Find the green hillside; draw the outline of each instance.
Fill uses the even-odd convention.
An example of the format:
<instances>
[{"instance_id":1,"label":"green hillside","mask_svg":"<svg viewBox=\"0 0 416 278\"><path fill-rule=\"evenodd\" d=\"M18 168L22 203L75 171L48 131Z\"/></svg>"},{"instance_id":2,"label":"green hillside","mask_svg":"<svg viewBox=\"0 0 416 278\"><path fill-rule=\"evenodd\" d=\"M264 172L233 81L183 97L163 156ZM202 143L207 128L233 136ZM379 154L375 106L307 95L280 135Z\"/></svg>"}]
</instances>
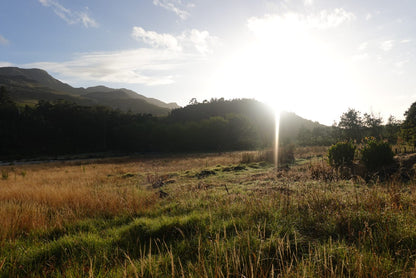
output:
<instances>
[{"instance_id":1,"label":"green hillside","mask_svg":"<svg viewBox=\"0 0 416 278\"><path fill-rule=\"evenodd\" d=\"M180 107L174 103L165 103L156 99L148 98L133 91L125 89L114 89L103 86L99 86L87 88L75 88L52 77L46 71L39 69L23 69L15 67L2 67L0 70L0 85L5 87L14 101L21 104L35 104L40 100L52 101L63 100L86 106L100 105L106 106L126 112L130 111L134 113L147 113L155 115L167 115L171 109Z\"/></svg>"}]
</instances>

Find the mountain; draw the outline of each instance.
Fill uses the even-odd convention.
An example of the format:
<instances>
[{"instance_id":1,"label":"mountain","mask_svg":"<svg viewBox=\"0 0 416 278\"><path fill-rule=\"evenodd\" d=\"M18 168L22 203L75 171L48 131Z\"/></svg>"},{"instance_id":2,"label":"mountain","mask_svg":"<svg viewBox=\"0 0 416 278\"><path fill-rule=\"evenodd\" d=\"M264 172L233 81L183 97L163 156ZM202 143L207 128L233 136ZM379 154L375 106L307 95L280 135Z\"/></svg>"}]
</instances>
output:
<instances>
[{"instance_id":1,"label":"mountain","mask_svg":"<svg viewBox=\"0 0 416 278\"><path fill-rule=\"evenodd\" d=\"M175 109L180 107L175 103L165 103L159 100L152 98L148 98L131 90L125 89L115 89L102 86L98 86L86 88L75 88L54 78L45 71L40 69L25 69L14 67L0 67L0 86L5 86L9 92L13 100L19 103L26 104L35 104L40 100L54 101L55 100L64 100L87 106L96 105L100 105L107 106L124 111L130 111L134 113L147 113L155 115L167 115L171 109Z\"/></svg>"},{"instance_id":2,"label":"mountain","mask_svg":"<svg viewBox=\"0 0 416 278\"><path fill-rule=\"evenodd\" d=\"M25 69L14 67L0 67L0 77L11 79L15 79L19 78L23 79L27 82L35 82L38 84L51 89L58 92L64 92L68 93L72 95L81 95L78 89L71 87L71 86L56 79L49 75L46 71L39 69Z\"/></svg>"},{"instance_id":3,"label":"mountain","mask_svg":"<svg viewBox=\"0 0 416 278\"><path fill-rule=\"evenodd\" d=\"M177 122L195 121L199 121L213 117L225 117L230 114L243 115L252 121L258 132L262 134L266 134L273 137L275 128L275 114L267 105L253 99L236 99L232 100L214 99L209 102L203 103L198 103L178 109L172 110L170 115L170 119ZM306 130L311 131L315 129L320 129L329 131L331 128L320 123L305 119L291 112L283 112L280 114L279 127L279 131L281 142L290 141L296 141L301 130Z\"/></svg>"},{"instance_id":4,"label":"mountain","mask_svg":"<svg viewBox=\"0 0 416 278\"><path fill-rule=\"evenodd\" d=\"M175 103L166 103L154 98L149 98L139 94L131 90L125 89L126 88L119 89L115 89L109 88L105 86L97 86L93 87L90 87L86 89L87 94L92 93L98 93L117 94L121 97L125 97L129 98L140 99L144 100L149 103L160 107L171 109L176 109L180 107L180 106Z\"/></svg>"}]
</instances>

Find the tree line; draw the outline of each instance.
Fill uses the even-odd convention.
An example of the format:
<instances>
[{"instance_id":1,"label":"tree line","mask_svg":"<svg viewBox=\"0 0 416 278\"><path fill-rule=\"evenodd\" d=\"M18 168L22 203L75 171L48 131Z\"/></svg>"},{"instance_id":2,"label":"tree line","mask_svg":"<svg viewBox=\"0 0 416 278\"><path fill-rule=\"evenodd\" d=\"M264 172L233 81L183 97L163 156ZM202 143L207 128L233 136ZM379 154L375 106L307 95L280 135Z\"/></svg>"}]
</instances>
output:
<instances>
[{"instance_id":1,"label":"tree line","mask_svg":"<svg viewBox=\"0 0 416 278\"><path fill-rule=\"evenodd\" d=\"M270 116L261 103L251 100L235 100L213 99L209 102L193 104L181 109L173 110L167 117L156 117L149 114L137 114L116 110L101 106L82 106L62 100L53 102L40 101L34 106L20 106L11 100L4 86L0 93L0 159L12 159L31 156L105 152L189 152L212 151L216 152L267 147L272 142L273 126Z\"/></svg>"},{"instance_id":2,"label":"tree line","mask_svg":"<svg viewBox=\"0 0 416 278\"><path fill-rule=\"evenodd\" d=\"M360 111L350 108L342 114L338 123L334 123L331 127L318 127L311 129L301 128L298 135L298 144L305 145L330 145L340 141L349 141L360 142L367 138L386 141L391 144L407 144L415 146L416 142L416 101L404 115L406 119L403 121L397 120L394 116L390 116L384 125L383 120L381 116L367 113L362 114Z\"/></svg>"},{"instance_id":3,"label":"tree line","mask_svg":"<svg viewBox=\"0 0 416 278\"><path fill-rule=\"evenodd\" d=\"M63 100L51 102L47 101L39 101L36 106L21 105L12 101L5 87L0 88L0 160L52 155L105 152L217 152L237 150L258 149L272 147L274 143L275 129L274 114L266 105L252 99L237 99L231 100L213 99L199 103L195 99L186 107L172 110L168 116L156 117L149 114L140 114L116 110L102 106L82 106ZM350 109L341 116L339 123L329 127L320 125L313 128L300 128L297 135L287 138L281 133L281 144L314 145L330 145L340 141L360 141L370 136L394 144L399 143L416 145L416 101L405 113L405 119L402 123L391 116L384 125L381 117L370 114L362 114L354 109Z\"/></svg>"}]
</instances>

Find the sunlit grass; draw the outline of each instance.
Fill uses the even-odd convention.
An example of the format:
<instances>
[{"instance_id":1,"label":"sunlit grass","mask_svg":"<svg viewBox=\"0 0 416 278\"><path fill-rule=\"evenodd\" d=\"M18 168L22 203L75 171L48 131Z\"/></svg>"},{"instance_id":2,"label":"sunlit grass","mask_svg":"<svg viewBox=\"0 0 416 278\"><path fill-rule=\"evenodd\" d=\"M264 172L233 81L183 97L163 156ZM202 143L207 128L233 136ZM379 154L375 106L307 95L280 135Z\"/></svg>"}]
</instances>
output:
<instances>
[{"instance_id":1,"label":"sunlit grass","mask_svg":"<svg viewBox=\"0 0 416 278\"><path fill-rule=\"evenodd\" d=\"M2 214L2 223L31 223L31 219L37 219L35 225L1 227L3 240L0 255L0 276L106 277L110 276L123 277L362 277L411 276L415 274L416 234L416 188L414 183L402 184L395 182L368 185L346 180L325 181L311 178L310 164L301 164L286 172L276 172L272 163L252 162L238 166L243 154L226 154L220 155L142 159L80 165L54 164L9 168L9 178L0 182L1 199L0 210L14 213ZM314 150L308 155L304 150L295 154L301 158L315 156ZM25 221L17 222L12 220L26 216ZM309 163L321 163L318 157ZM25 171L25 176L13 174ZM162 178L163 184L156 183Z\"/></svg>"}]
</instances>

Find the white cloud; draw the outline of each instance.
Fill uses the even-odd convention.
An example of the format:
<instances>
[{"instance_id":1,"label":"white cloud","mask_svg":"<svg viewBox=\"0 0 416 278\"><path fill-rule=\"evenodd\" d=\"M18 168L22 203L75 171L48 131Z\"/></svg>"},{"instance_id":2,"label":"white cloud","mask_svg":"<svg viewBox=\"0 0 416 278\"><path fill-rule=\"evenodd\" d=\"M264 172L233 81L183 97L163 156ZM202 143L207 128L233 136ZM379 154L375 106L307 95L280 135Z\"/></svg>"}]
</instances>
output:
<instances>
[{"instance_id":1,"label":"white cloud","mask_svg":"<svg viewBox=\"0 0 416 278\"><path fill-rule=\"evenodd\" d=\"M155 6L159 6L169 11L173 12L183 20L187 19L190 15L188 11L185 10L188 9L194 6L193 4L185 4L180 0L153 0L153 3Z\"/></svg>"},{"instance_id":2,"label":"white cloud","mask_svg":"<svg viewBox=\"0 0 416 278\"><path fill-rule=\"evenodd\" d=\"M98 27L98 26L97 22L93 19L85 12L78 12L78 16L80 20L86 28L87 27Z\"/></svg>"},{"instance_id":3,"label":"white cloud","mask_svg":"<svg viewBox=\"0 0 416 278\"><path fill-rule=\"evenodd\" d=\"M213 49L218 43L218 38L210 35L208 31L201 31L194 29L184 32L179 36L179 40L181 43L183 48L188 51L192 51L196 50L199 53L203 55L211 53Z\"/></svg>"},{"instance_id":4,"label":"white cloud","mask_svg":"<svg viewBox=\"0 0 416 278\"><path fill-rule=\"evenodd\" d=\"M190 69L188 65L197 63L206 59L206 54L212 50L212 42L217 40L206 31L193 30L184 32L178 36L167 34L161 34L151 31L147 31L140 27L134 27L132 33L132 37L146 43L149 47L128 50L108 52L100 52L82 53L75 56L71 60L57 63L55 62L43 62L28 64L22 66L29 67L36 67L41 68L56 74L61 75L75 83L88 81L101 82L109 82L133 84L140 84L148 86L163 85L175 83L182 70Z\"/></svg>"},{"instance_id":5,"label":"white cloud","mask_svg":"<svg viewBox=\"0 0 416 278\"><path fill-rule=\"evenodd\" d=\"M316 26L322 28L333 28L337 27L342 24L355 20L356 16L352 13L345 10L341 8L338 8L331 11L325 10L324 10L320 12L319 16L311 16L308 20L312 22L311 23L315 22Z\"/></svg>"},{"instance_id":6,"label":"white cloud","mask_svg":"<svg viewBox=\"0 0 416 278\"><path fill-rule=\"evenodd\" d=\"M54 0L39 0L39 1L43 6L47 7L51 7L55 13L57 15L62 19L69 24L72 24L81 23L86 27L98 27L98 23L85 12L72 11L68 9L61 5L58 1Z\"/></svg>"},{"instance_id":7,"label":"white cloud","mask_svg":"<svg viewBox=\"0 0 416 278\"><path fill-rule=\"evenodd\" d=\"M133 27L132 36L137 40L141 40L147 44L148 44L153 47L160 48L166 48L174 50L180 50L180 47L177 38L170 34L160 34L156 32L152 31L147 31L140 27Z\"/></svg>"},{"instance_id":8,"label":"white cloud","mask_svg":"<svg viewBox=\"0 0 416 278\"><path fill-rule=\"evenodd\" d=\"M372 19L373 17L374 16L370 13L367 13L365 17L366 21L368 21Z\"/></svg>"},{"instance_id":9,"label":"white cloud","mask_svg":"<svg viewBox=\"0 0 416 278\"><path fill-rule=\"evenodd\" d=\"M343 9L335 9L331 11L323 10L318 13L314 14L305 15L297 13L286 13L282 15L276 14L263 17L253 17L248 20L248 28L256 33L262 33L267 36L276 32L277 31L281 31L288 30L285 32L292 32L295 30L325 29L335 28L345 23L353 21L356 18L354 14Z\"/></svg>"},{"instance_id":10,"label":"white cloud","mask_svg":"<svg viewBox=\"0 0 416 278\"><path fill-rule=\"evenodd\" d=\"M143 84L148 86L169 84L174 83L174 76L170 73L185 63L185 57L176 52L162 49L143 49L128 50L116 52L96 52L79 54L71 60L57 63L53 62L41 62L24 65L26 67L35 67L44 69L48 71L62 75L66 78L73 79L74 82L85 81L108 82L112 82L132 84Z\"/></svg>"},{"instance_id":11,"label":"white cloud","mask_svg":"<svg viewBox=\"0 0 416 278\"><path fill-rule=\"evenodd\" d=\"M6 38L1 35L0 36L0 45L5 45L9 44L9 42Z\"/></svg>"},{"instance_id":12,"label":"white cloud","mask_svg":"<svg viewBox=\"0 0 416 278\"><path fill-rule=\"evenodd\" d=\"M386 52L390 51L393 48L394 44L394 40L389 40L382 42L380 45L380 49Z\"/></svg>"},{"instance_id":13,"label":"white cloud","mask_svg":"<svg viewBox=\"0 0 416 278\"><path fill-rule=\"evenodd\" d=\"M162 34L152 31L147 31L140 27L134 27L132 33L132 37L149 45L156 48L165 48L173 51L177 51L187 53L196 53L204 55L210 53L213 47L217 44L218 40L217 38L210 35L208 31L201 31L194 29L184 32L180 35L176 36L169 34Z\"/></svg>"},{"instance_id":14,"label":"white cloud","mask_svg":"<svg viewBox=\"0 0 416 278\"><path fill-rule=\"evenodd\" d=\"M8 67L13 66L13 64L8 62L4 62L0 61L0 67Z\"/></svg>"},{"instance_id":15,"label":"white cloud","mask_svg":"<svg viewBox=\"0 0 416 278\"><path fill-rule=\"evenodd\" d=\"M410 39L404 39L400 41L400 43L404 43L403 44L412 42L412 40Z\"/></svg>"}]
</instances>

